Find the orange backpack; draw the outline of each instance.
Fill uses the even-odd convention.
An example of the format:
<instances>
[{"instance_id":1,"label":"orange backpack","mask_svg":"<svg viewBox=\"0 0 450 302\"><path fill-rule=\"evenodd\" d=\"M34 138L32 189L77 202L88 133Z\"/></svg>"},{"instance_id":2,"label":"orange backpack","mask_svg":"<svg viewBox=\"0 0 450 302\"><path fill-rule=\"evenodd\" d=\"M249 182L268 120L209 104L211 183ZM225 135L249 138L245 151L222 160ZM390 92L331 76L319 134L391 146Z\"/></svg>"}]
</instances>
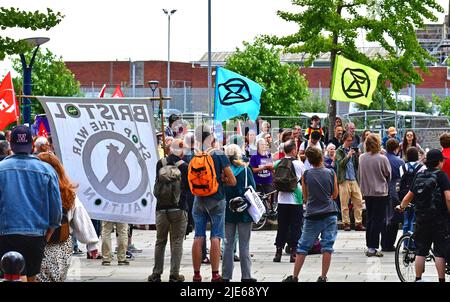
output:
<instances>
[{"instance_id":1,"label":"orange backpack","mask_svg":"<svg viewBox=\"0 0 450 302\"><path fill-rule=\"evenodd\" d=\"M209 152L197 152L192 159L189 164L188 173L188 180L190 188L193 195L198 196L209 196L214 194L218 191L219 185L216 173L213 159Z\"/></svg>"}]
</instances>

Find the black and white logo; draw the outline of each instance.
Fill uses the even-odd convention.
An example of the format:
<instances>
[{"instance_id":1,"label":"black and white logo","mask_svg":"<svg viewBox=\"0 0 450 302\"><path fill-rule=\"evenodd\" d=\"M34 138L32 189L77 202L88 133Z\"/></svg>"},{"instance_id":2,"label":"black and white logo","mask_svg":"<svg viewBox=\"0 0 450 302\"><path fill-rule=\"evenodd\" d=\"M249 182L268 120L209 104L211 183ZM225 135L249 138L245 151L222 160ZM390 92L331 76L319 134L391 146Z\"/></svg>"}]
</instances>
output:
<instances>
[{"instance_id":1,"label":"black and white logo","mask_svg":"<svg viewBox=\"0 0 450 302\"><path fill-rule=\"evenodd\" d=\"M362 69L354 69L346 68L343 72L341 78L342 89L347 98L353 99L363 97L367 97L369 92L371 83L370 84L370 79L367 73Z\"/></svg>"}]
</instances>

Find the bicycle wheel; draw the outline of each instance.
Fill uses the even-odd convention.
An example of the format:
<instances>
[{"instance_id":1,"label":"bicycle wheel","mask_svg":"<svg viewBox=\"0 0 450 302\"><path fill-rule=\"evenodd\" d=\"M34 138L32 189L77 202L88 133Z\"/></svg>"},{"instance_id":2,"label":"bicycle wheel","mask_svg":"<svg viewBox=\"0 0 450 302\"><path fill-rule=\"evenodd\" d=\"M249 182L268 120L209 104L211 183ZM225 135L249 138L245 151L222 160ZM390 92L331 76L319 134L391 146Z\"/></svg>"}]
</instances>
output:
<instances>
[{"instance_id":1,"label":"bicycle wheel","mask_svg":"<svg viewBox=\"0 0 450 302\"><path fill-rule=\"evenodd\" d=\"M267 215L263 215L259 221L257 223L253 222L252 225L252 230L255 231L260 230L264 227L266 223L268 218Z\"/></svg>"},{"instance_id":2,"label":"bicycle wheel","mask_svg":"<svg viewBox=\"0 0 450 302\"><path fill-rule=\"evenodd\" d=\"M415 282L415 249L413 239L411 238L411 234L406 234L401 236L397 243L395 253L395 261L396 271L399 278L402 282Z\"/></svg>"}]
</instances>

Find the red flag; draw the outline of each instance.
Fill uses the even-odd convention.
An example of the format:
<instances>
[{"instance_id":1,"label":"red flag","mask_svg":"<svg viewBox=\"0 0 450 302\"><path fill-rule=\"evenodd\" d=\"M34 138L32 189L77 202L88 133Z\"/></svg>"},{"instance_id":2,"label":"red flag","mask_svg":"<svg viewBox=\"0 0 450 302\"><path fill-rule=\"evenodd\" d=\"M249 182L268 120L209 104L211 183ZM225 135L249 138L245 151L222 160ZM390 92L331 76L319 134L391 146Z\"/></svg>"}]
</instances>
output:
<instances>
[{"instance_id":1,"label":"red flag","mask_svg":"<svg viewBox=\"0 0 450 302\"><path fill-rule=\"evenodd\" d=\"M39 127L38 136L40 136L48 138L48 134L44 124L43 122L41 123L40 123Z\"/></svg>"},{"instance_id":2,"label":"red flag","mask_svg":"<svg viewBox=\"0 0 450 302\"><path fill-rule=\"evenodd\" d=\"M106 84L104 84L98 96L99 98L103 98L104 96L104 95L106 88Z\"/></svg>"},{"instance_id":3,"label":"red flag","mask_svg":"<svg viewBox=\"0 0 450 302\"><path fill-rule=\"evenodd\" d=\"M111 97L124 97L124 95L122 91L121 90L120 85L117 85L116 88Z\"/></svg>"},{"instance_id":4,"label":"red flag","mask_svg":"<svg viewBox=\"0 0 450 302\"><path fill-rule=\"evenodd\" d=\"M17 121L19 116L19 107L17 103L10 73L9 71L5 77L0 85L0 130L2 130L11 123Z\"/></svg>"}]
</instances>

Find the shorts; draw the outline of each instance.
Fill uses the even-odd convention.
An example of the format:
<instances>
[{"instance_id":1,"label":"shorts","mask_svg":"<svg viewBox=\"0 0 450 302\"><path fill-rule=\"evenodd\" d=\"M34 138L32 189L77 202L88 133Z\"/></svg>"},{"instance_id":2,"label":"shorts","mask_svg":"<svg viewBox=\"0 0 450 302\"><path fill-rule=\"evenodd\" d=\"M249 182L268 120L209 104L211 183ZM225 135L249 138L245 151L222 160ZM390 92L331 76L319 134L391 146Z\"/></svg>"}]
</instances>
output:
<instances>
[{"instance_id":1,"label":"shorts","mask_svg":"<svg viewBox=\"0 0 450 302\"><path fill-rule=\"evenodd\" d=\"M195 237L206 237L206 229L208 221L212 222L211 223L211 229L210 238L224 238L225 220L225 216L226 200L220 200L210 199L207 197L200 197L196 196L194 200L192 212L193 218L194 219Z\"/></svg>"},{"instance_id":2,"label":"shorts","mask_svg":"<svg viewBox=\"0 0 450 302\"><path fill-rule=\"evenodd\" d=\"M445 258L447 255L447 248L448 234L446 222L435 222L421 223L417 221L414 233L416 249L417 249L416 254L420 256L426 256L428 255L432 245L433 245L433 253L435 257L441 257Z\"/></svg>"},{"instance_id":3,"label":"shorts","mask_svg":"<svg viewBox=\"0 0 450 302\"><path fill-rule=\"evenodd\" d=\"M313 246L316 239L320 237L321 253L327 252L328 253L333 253L334 251L333 246L337 236L337 215L333 215L317 220L304 219L304 222L301 237L298 242L297 251L296 249L297 254L302 254L307 255Z\"/></svg>"},{"instance_id":4,"label":"shorts","mask_svg":"<svg viewBox=\"0 0 450 302\"><path fill-rule=\"evenodd\" d=\"M46 245L46 241L44 236L33 236L19 235L13 234L15 235L6 235L0 236L0 258L8 252L13 251L20 253L24 257L25 261L25 267L20 274L28 277L32 277L36 275L40 272L41 267L41 263L43 259L44 255L44 250Z\"/></svg>"}]
</instances>

